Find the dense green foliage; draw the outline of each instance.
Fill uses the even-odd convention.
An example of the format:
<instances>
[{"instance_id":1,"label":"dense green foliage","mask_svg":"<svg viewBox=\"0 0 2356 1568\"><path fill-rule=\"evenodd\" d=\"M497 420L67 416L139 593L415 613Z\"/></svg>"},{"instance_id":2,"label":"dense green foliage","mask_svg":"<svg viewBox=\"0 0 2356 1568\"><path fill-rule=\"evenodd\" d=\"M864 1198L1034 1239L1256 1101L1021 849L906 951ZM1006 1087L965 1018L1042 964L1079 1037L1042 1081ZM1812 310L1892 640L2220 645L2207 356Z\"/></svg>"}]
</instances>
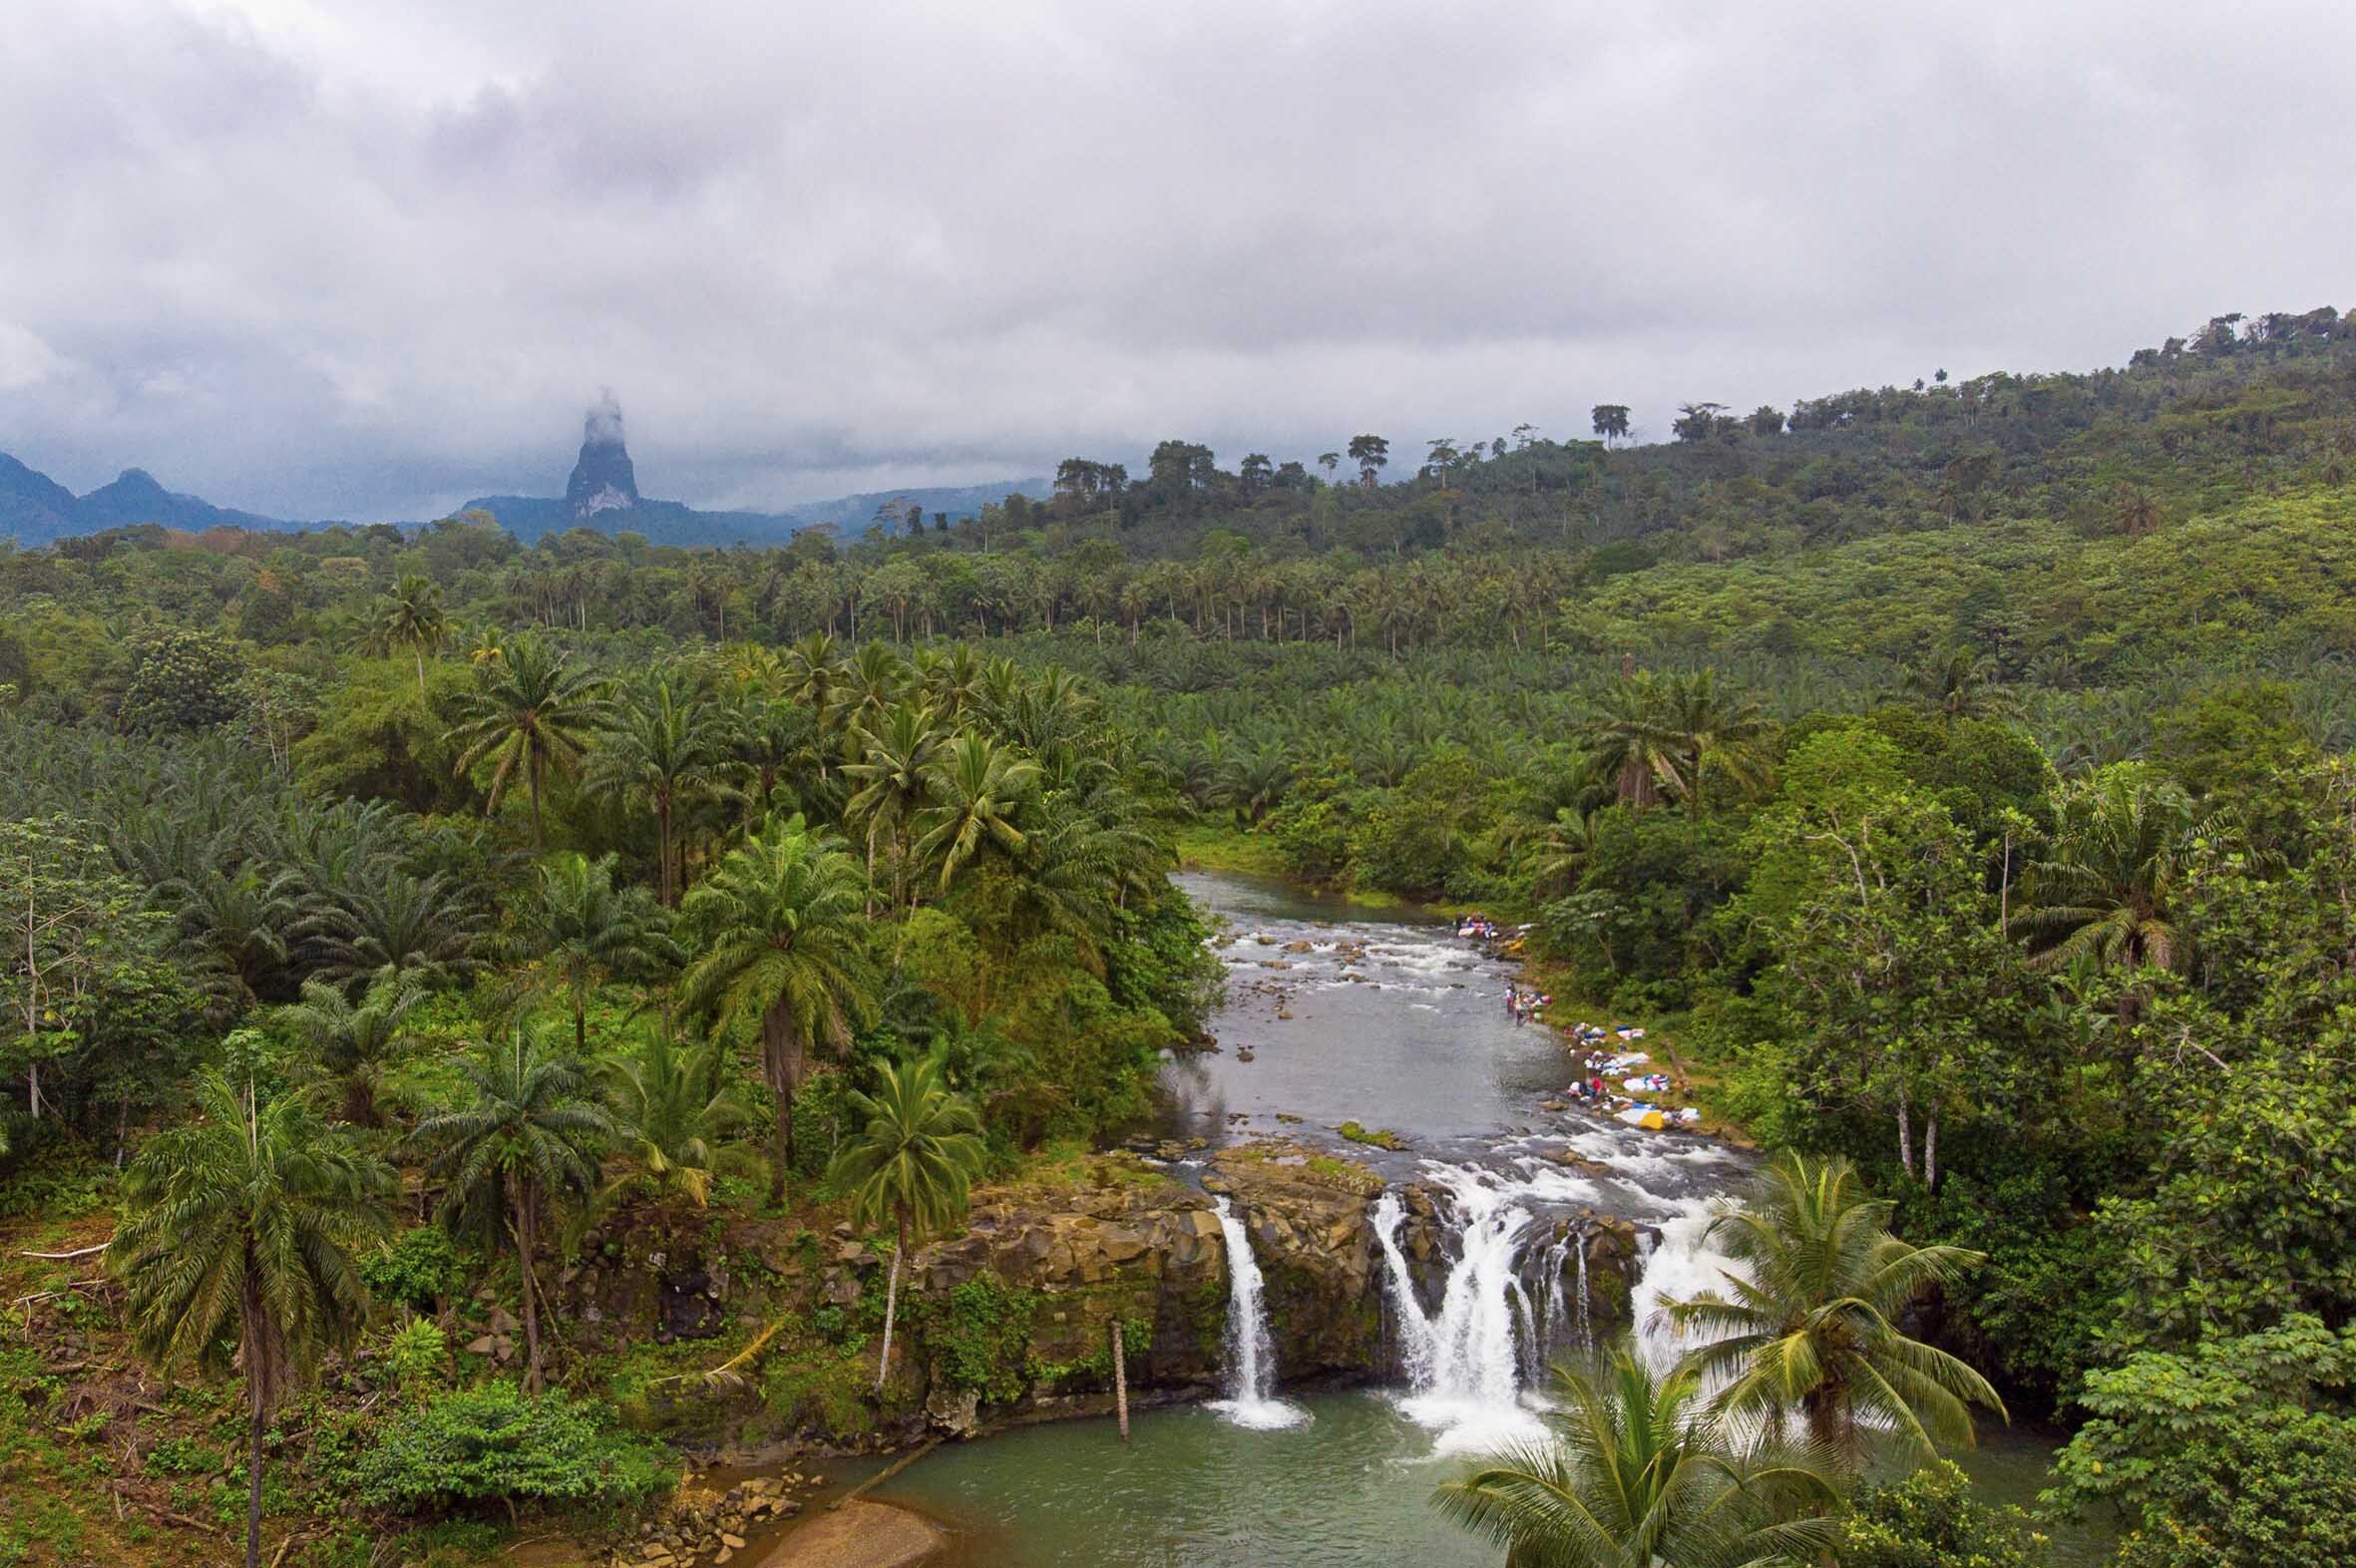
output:
<instances>
[{"instance_id":1,"label":"dense green foliage","mask_svg":"<svg viewBox=\"0 0 2356 1568\"><path fill-rule=\"evenodd\" d=\"M672 1462L660 1448L616 1429L594 1403L576 1403L562 1389L530 1397L509 1383L493 1382L477 1388L445 1393L388 1421L358 1468L359 1498L368 1505L408 1512L485 1502L631 1505L667 1493L678 1479Z\"/></svg>"},{"instance_id":2,"label":"dense green foliage","mask_svg":"<svg viewBox=\"0 0 2356 1568\"><path fill-rule=\"evenodd\" d=\"M1590 440L1431 441L1419 466L1364 433L1310 468L1164 442L1141 477L1075 457L1050 500L765 552L676 551L576 530L526 548L480 518L280 535L134 528L0 556L0 1212L65 1169L91 1189L163 1130L206 1122L196 1089L207 1069L350 1126L340 1137L450 1186L478 1246L402 1242L354 1265L388 1313L486 1289L527 1309L565 1238L615 1203L786 1217L871 1117L849 1095L888 1065L928 1058L977 1116L993 1169L1054 1138L1094 1138L1140 1110L1157 1053L1196 1031L1218 980L1197 916L1164 878L1181 828L1331 886L1478 904L1518 924L1555 989L1654 1025L1719 1112L1773 1149L1848 1158L1909 1242L1986 1256L1919 1301L1905 1330L1983 1367L2014 1408L2092 1420L2060 1500L2126 1504L2146 1561L2246 1560L2333 1542L2312 1489L2341 1476L2345 1385L2253 1372L2281 1335L2341 1336L2356 1318L2356 1124L2345 1104L2356 996L2356 347L2347 318L2323 311L2219 320L2110 371L1849 392L1738 420L1698 402L1663 446L1628 445L1625 410L1598 407ZM972 1301L936 1344L976 1386L1003 1377L984 1345L1023 1310ZM1888 1508L1892 1531L2007 1544L1928 1485ZM2175 1454L2150 1436L2184 1378L2238 1388ZM2087 1484L2102 1474L2213 1451L2229 1486Z\"/></svg>"}]
</instances>

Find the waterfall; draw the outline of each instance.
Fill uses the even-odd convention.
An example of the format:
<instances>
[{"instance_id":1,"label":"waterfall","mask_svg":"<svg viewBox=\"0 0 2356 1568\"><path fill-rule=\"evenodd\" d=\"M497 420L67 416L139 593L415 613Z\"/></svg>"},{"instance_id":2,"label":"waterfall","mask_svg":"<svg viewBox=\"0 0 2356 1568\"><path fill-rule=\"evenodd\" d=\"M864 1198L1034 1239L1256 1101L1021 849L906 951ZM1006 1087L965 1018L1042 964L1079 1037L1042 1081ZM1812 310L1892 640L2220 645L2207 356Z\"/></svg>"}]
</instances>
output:
<instances>
[{"instance_id":1,"label":"waterfall","mask_svg":"<svg viewBox=\"0 0 2356 1568\"><path fill-rule=\"evenodd\" d=\"M1209 1406L1237 1425L1258 1429L1289 1427L1309 1418L1307 1410L1274 1396L1275 1356L1263 1302L1263 1277L1252 1250L1247 1228L1225 1196L1214 1200L1225 1243L1230 1279L1230 1300L1226 1339L1228 1354L1227 1396Z\"/></svg>"},{"instance_id":2,"label":"waterfall","mask_svg":"<svg viewBox=\"0 0 2356 1568\"><path fill-rule=\"evenodd\" d=\"M1588 1267L1588 1248L1586 1238L1581 1237L1577 1245L1577 1282L1579 1347L1582 1353L1593 1353L1594 1347Z\"/></svg>"},{"instance_id":3,"label":"waterfall","mask_svg":"<svg viewBox=\"0 0 2356 1568\"><path fill-rule=\"evenodd\" d=\"M1396 1237L1405 1213L1395 1193L1383 1194L1374 1216L1401 1338L1402 1362L1410 1390L1399 1406L1410 1419L1439 1431L1438 1452L1481 1451L1543 1436L1544 1428L1522 1401L1522 1365L1514 1297L1520 1292L1516 1266L1531 1214L1505 1190L1475 1170L1432 1166L1433 1178L1448 1189L1459 1249L1435 1313L1423 1312Z\"/></svg>"},{"instance_id":4,"label":"waterfall","mask_svg":"<svg viewBox=\"0 0 2356 1568\"><path fill-rule=\"evenodd\" d=\"M1639 1252L1645 1263L1630 1292L1630 1311L1640 1352L1655 1369L1666 1372L1693 1348L1693 1340L1670 1324L1662 1307L1663 1301L1688 1298L1706 1291L1730 1294L1726 1275L1743 1267L1717 1250L1706 1234L1720 1206L1709 1199L1678 1200L1676 1215L1663 1222L1657 1246L1645 1231L1638 1234Z\"/></svg>"}]
</instances>

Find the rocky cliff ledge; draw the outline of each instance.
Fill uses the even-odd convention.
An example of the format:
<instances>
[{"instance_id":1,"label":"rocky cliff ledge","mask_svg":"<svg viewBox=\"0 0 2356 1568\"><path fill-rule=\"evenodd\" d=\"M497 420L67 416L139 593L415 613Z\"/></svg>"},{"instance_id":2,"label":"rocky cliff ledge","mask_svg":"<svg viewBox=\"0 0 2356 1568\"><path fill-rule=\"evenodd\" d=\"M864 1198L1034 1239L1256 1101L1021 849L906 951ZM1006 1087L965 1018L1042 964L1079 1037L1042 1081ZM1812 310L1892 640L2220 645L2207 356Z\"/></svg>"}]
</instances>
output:
<instances>
[{"instance_id":1,"label":"rocky cliff ledge","mask_svg":"<svg viewBox=\"0 0 2356 1568\"><path fill-rule=\"evenodd\" d=\"M1226 1248L1213 1201L1224 1197L1244 1223L1262 1271L1282 1381L1334 1383L1389 1375L1393 1354L1384 1336L1382 1258L1371 1215L1381 1179L1335 1155L1282 1143L1249 1145L1212 1156L1200 1191L1130 1154L1099 1155L1065 1171L1056 1183L978 1191L966 1234L917 1251L905 1271L892 1366L880 1396L873 1389L890 1248L840 1225L828 1234L769 1221L685 1230L632 1217L592 1233L560 1284L575 1352L613 1369L611 1389L643 1422L689 1441L744 1454L797 1445L870 1447L1111 1407L1114 1328L1118 1328L1132 1402L1147 1403L1207 1396L1220 1384L1230 1286ZM1554 1230L1577 1229L1587 1254L1591 1310L1599 1332L1624 1322L1638 1228L1601 1216L1572 1216ZM1448 1222L1433 1193L1409 1188L1398 1240L1425 1301L1436 1302L1453 1252ZM1545 1254L1569 1272L1574 1252L1529 1247L1529 1269ZM714 1381L700 1373L725 1363L732 1374Z\"/></svg>"}]
</instances>

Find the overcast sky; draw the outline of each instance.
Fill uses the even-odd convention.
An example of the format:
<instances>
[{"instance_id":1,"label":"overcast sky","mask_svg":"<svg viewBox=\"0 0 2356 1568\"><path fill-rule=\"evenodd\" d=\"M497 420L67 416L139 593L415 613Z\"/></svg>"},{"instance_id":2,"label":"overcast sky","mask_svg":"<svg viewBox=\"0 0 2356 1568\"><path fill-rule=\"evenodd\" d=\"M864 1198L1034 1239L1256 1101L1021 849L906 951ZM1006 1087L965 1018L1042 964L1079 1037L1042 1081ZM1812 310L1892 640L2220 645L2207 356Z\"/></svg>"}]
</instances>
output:
<instances>
[{"instance_id":1,"label":"overcast sky","mask_svg":"<svg viewBox=\"0 0 2356 1568\"><path fill-rule=\"evenodd\" d=\"M1649 4L948 0L7 0L0 50L0 446L80 491L135 463L216 502L289 517L423 518L485 491L558 494L598 387L620 397L643 490L703 505L760 506L894 484L1014 478L1075 454L1132 462L1165 435L1307 459L1365 429L1416 451L1429 435L1583 434L1591 403L1622 400L1658 435L1680 399L1765 403L1922 375L2105 365L2220 310L2356 305L2356 114L2346 88L2356 4L2300 3Z\"/></svg>"}]
</instances>

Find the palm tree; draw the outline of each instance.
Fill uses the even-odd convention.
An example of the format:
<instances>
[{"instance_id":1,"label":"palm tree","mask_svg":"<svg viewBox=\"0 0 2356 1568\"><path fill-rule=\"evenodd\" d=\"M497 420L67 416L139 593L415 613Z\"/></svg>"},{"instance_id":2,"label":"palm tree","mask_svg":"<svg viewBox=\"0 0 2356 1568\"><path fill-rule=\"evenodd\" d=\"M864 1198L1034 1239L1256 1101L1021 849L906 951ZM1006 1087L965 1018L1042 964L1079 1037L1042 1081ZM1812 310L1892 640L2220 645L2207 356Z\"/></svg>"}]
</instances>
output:
<instances>
[{"instance_id":1,"label":"palm tree","mask_svg":"<svg viewBox=\"0 0 2356 1568\"><path fill-rule=\"evenodd\" d=\"M1725 1238L1723 1250L1747 1272L1725 1271L1726 1289L1664 1304L1672 1324L1711 1336L1687 1357L1687 1367L1704 1378L1728 1377L1715 1402L1731 1415L1764 1417L1774 1427L1796 1409L1810 1439L1855 1466L1865 1425L1881 1426L1924 1457L1936 1453L1936 1441L1967 1446L1973 1441L1972 1404L2004 1413L2002 1401L1981 1375L1955 1357L1905 1336L1895 1321L1917 1295L1982 1261L1982 1255L1949 1246L1916 1247L1890 1233L1891 1202L1867 1198L1855 1169L1843 1158L1788 1154L1768 1166L1750 1204L1715 1217L1705 1239Z\"/></svg>"},{"instance_id":2,"label":"palm tree","mask_svg":"<svg viewBox=\"0 0 2356 1568\"><path fill-rule=\"evenodd\" d=\"M1767 769L1767 743L1771 727L1754 696L1727 694L1717 683L1714 672L1707 669L1672 678L1664 685L1661 721L1683 761L1678 790L1697 811L1702 807L1706 780L1721 775L1740 794L1751 794L1763 783Z\"/></svg>"},{"instance_id":3,"label":"palm tree","mask_svg":"<svg viewBox=\"0 0 2356 1568\"><path fill-rule=\"evenodd\" d=\"M1927 666L1905 670L1902 683L1906 693L1951 723L1962 718L2002 715L2017 708L2010 692L1998 680L1998 665L1993 658L1966 647L1955 647Z\"/></svg>"},{"instance_id":4,"label":"palm tree","mask_svg":"<svg viewBox=\"0 0 2356 1568\"><path fill-rule=\"evenodd\" d=\"M887 723L872 731L864 725L854 726L853 735L861 760L845 764L843 772L860 786L845 806L846 818L867 823L867 866L873 883L878 833L889 830L893 844L892 903L896 912L904 903L913 822L929 796L929 773L945 738L934 708L927 702L903 702L894 708Z\"/></svg>"},{"instance_id":5,"label":"palm tree","mask_svg":"<svg viewBox=\"0 0 2356 1568\"><path fill-rule=\"evenodd\" d=\"M691 688L684 689L670 670L657 670L627 693L614 709L610 730L589 758L585 780L590 789L638 802L653 815L657 832L659 897L665 908L676 908L681 867L675 831L678 811L720 791L718 769L727 756L728 738L720 709Z\"/></svg>"},{"instance_id":6,"label":"palm tree","mask_svg":"<svg viewBox=\"0 0 2356 1568\"><path fill-rule=\"evenodd\" d=\"M505 789L520 768L530 795L536 851L546 845L541 803L548 770L570 771L579 765L588 739L607 711L602 680L586 672L567 668L567 656L542 636L526 633L509 640L498 660L478 665L479 687L466 697L464 720L448 738L462 749L454 771L462 777L486 760L496 757L485 813L495 812Z\"/></svg>"},{"instance_id":7,"label":"palm tree","mask_svg":"<svg viewBox=\"0 0 2356 1568\"><path fill-rule=\"evenodd\" d=\"M1020 849L1025 840L1011 819L1022 793L1038 778L1038 766L982 735L969 733L952 742L935 760L928 774L928 791L934 803L919 819L925 831L914 850L919 861L938 860L941 866L940 885L945 893L959 868L990 843L1009 853Z\"/></svg>"},{"instance_id":8,"label":"palm tree","mask_svg":"<svg viewBox=\"0 0 2356 1568\"><path fill-rule=\"evenodd\" d=\"M330 896L314 896L290 932L317 962L314 976L341 984L400 973L426 982L459 979L482 967L474 948L484 920L475 898L442 871L419 879L384 860L366 860L352 866L350 880Z\"/></svg>"},{"instance_id":9,"label":"palm tree","mask_svg":"<svg viewBox=\"0 0 2356 1568\"><path fill-rule=\"evenodd\" d=\"M544 977L562 986L574 1026L576 1052L587 1055L587 1002L599 984L614 979L649 980L685 958L670 934L671 918L642 887L614 885L615 856L607 855L593 862L577 853L562 853L541 864L538 884L521 920L521 942L542 964Z\"/></svg>"},{"instance_id":10,"label":"palm tree","mask_svg":"<svg viewBox=\"0 0 2356 1568\"><path fill-rule=\"evenodd\" d=\"M2174 969L2185 956L2171 910L2176 876L2197 824L2195 807L2182 789L2142 764L2121 762L2063 790L2047 857L2028 862L2018 927L2028 934L2041 966L2066 966L2089 954L2107 967L2132 971L2148 964Z\"/></svg>"},{"instance_id":11,"label":"palm tree","mask_svg":"<svg viewBox=\"0 0 2356 1568\"><path fill-rule=\"evenodd\" d=\"M409 1016L426 996L409 976L398 974L375 980L357 1005L335 985L314 979L303 983L300 1001L279 1009L279 1019L302 1041L310 1058L301 1065L320 1087L327 1089L344 1122L370 1129L382 1124L377 1100L385 1069L416 1041L406 1027Z\"/></svg>"},{"instance_id":12,"label":"palm tree","mask_svg":"<svg viewBox=\"0 0 2356 1568\"><path fill-rule=\"evenodd\" d=\"M420 705L426 702L424 659L429 652L437 652L451 633L452 625L444 606L442 588L423 574L407 574L390 589L378 597L373 606L369 637L374 646L386 650L407 647L415 656Z\"/></svg>"},{"instance_id":13,"label":"palm tree","mask_svg":"<svg viewBox=\"0 0 2356 1568\"><path fill-rule=\"evenodd\" d=\"M1433 1504L1457 1523L1505 1548L1508 1568L1714 1568L1723 1565L1818 1560L1834 1538L1836 1487L1824 1456L1804 1446L1740 1442L1706 1404L1696 1372L1685 1368L1657 1377L1641 1359L1622 1346L1594 1372L1568 1366L1556 1369L1558 1421L1555 1439L1508 1449L1435 1492Z\"/></svg>"},{"instance_id":14,"label":"palm tree","mask_svg":"<svg viewBox=\"0 0 2356 1568\"><path fill-rule=\"evenodd\" d=\"M609 1116L587 1092L583 1071L575 1061L548 1049L540 1030L517 1027L508 1045L487 1043L458 1067L473 1092L470 1104L426 1117L415 1130L417 1142L433 1150L427 1170L446 1183L439 1215L454 1228L469 1228L495 1242L503 1233L515 1248L519 1266L527 1346L527 1389L538 1393L543 1381L536 1258L541 1232L565 1203L587 1196L595 1186L603 1141L614 1131Z\"/></svg>"},{"instance_id":15,"label":"palm tree","mask_svg":"<svg viewBox=\"0 0 2356 1568\"><path fill-rule=\"evenodd\" d=\"M1565 894L1574 889L1598 847L1599 813L1567 805L1557 807L1553 819L1533 842L1532 849L1538 860L1532 886L1536 895Z\"/></svg>"},{"instance_id":16,"label":"palm tree","mask_svg":"<svg viewBox=\"0 0 2356 1568\"><path fill-rule=\"evenodd\" d=\"M1607 689L1584 728L1591 769L1613 781L1618 800L1640 811L1684 789L1681 752L1662 718L1663 703L1658 684L1648 673L1621 679Z\"/></svg>"},{"instance_id":17,"label":"palm tree","mask_svg":"<svg viewBox=\"0 0 2356 1568\"><path fill-rule=\"evenodd\" d=\"M665 1025L641 1026L633 1053L611 1066L606 1092L623 1150L639 1169L607 1186L606 1196L628 1183L643 1181L660 1193L678 1195L697 1208L706 1206L711 1180L728 1154L724 1140L743 1126L748 1118L733 1084L724 1079L722 1050L715 1043L681 1050Z\"/></svg>"},{"instance_id":18,"label":"palm tree","mask_svg":"<svg viewBox=\"0 0 2356 1568\"><path fill-rule=\"evenodd\" d=\"M126 1174L129 1208L108 1251L109 1268L126 1283L132 1331L142 1353L161 1367L222 1372L233 1358L245 1379L248 1410L247 1568L259 1564L264 1433L267 1417L285 1387L314 1371L322 1352L350 1345L365 1322L368 1294L353 1264L354 1250L380 1232L398 1182L385 1163L357 1149L342 1132L324 1127L297 1096L260 1099L250 1081L239 1086L209 1070L195 1081L196 1120L156 1136Z\"/></svg>"},{"instance_id":19,"label":"palm tree","mask_svg":"<svg viewBox=\"0 0 2356 1568\"><path fill-rule=\"evenodd\" d=\"M688 1009L715 1014L723 1027L758 1027L766 1079L775 1099L770 1200L780 1204L787 1172L795 1158L792 1118L794 1097L809 1071L812 1045L846 1049L854 1027L876 1017L876 989L865 951L864 882L859 866L834 835L810 830L799 815L770 825L731 853L686 898L684 913L706 945L682 980Z\"/></svg>"},{"instance_id":20,"label":"palm tree","mask_svg":"<svg viewBox=\"0 0 2356 1568\"><path fill-rule=\"evenodd\" d=\"M842 1146L828 1170L829 1182L853 1187L853 1224L870 1228L889 1218L895 1226L895 1245L888 1286L886 1326L876 1382L880 1392L888 1372L900 1269L912 1237L943 1230L965 1217L970 1183L981 1174L984 1153L979 1118L969 1104L945 1086L943 1062L936 1056L880 1067L874 1094L853 1090L847 1101L866 1124Z\"/></svg>"}]
</instances>

